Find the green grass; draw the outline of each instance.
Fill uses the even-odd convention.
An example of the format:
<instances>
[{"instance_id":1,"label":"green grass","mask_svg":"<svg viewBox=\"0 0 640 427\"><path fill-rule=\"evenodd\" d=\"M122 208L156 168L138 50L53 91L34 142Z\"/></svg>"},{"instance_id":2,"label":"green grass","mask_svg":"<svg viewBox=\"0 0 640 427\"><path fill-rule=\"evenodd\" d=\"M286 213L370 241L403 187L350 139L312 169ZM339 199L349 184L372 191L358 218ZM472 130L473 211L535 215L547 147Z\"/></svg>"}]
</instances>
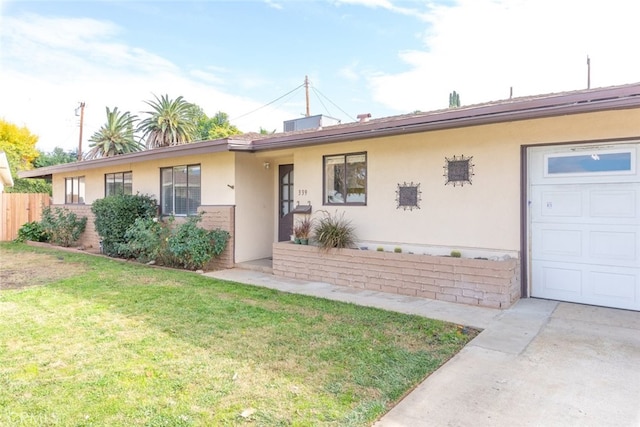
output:
<instances>
[{"instance_id":1,"label":"green grass","mask_svg":"<svg viewBox=\"0 0 640 427\"><path fill-rule=\"evenodd\" d=\"M41 426L188 426L197 425L324 426L366 426L385 413L407 392L464 346L472 336L459 334L455 325L428 319L217 280L191 273L150 267L82 254L30 247L20 244L1 244L0 253L2 279L8 282L23 261L33 271L33 286L0 291L0 425Z\"/></svg>"}]
</instances>

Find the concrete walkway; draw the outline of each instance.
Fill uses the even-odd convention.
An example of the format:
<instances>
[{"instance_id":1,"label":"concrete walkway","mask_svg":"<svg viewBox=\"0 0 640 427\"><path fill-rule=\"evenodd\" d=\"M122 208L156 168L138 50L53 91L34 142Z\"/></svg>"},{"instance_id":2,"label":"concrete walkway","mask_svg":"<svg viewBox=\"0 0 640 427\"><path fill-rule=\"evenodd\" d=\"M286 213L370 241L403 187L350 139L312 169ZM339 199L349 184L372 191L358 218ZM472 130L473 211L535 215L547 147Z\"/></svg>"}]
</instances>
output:
<instances>
[{"instance_id":1,"label":"concrete walkway","mask_svg":"<svg viewBox=\"0 0 640 427\"><path fill-rule=\"evenodd\" d=\"M375 427L444 426L597 426L640 427L640 312L635 312L525 298L508 310L498 310L341 287L319 282L307 282L277 277L267 273L237 269L208 272L207 276L281 290L429 317L483 329L479 335L451 360L430 376L376 423Z\"/></svg>"}]
</instances>

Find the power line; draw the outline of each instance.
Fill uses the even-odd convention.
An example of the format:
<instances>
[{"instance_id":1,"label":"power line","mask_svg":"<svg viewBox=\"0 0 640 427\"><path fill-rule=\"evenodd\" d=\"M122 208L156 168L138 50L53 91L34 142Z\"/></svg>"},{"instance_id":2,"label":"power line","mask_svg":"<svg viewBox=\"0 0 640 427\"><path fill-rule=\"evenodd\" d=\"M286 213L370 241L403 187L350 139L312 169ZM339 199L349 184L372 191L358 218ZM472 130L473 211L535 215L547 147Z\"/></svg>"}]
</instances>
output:
<instances>
[{"instance_id":1,"label":"power line","mask_svg":"<svg viewBox=\"0 0 640 427\"><path fill-rule=\"evenodd\" d=\"M316 92L322 96L327 100L334 106L339 109L342 113L348 117L353 121L356 121L356 119L351 116L342 109L330 99L325 95L323 94L318 90L314 87L312 85L312 89Z\"/></svg>"},{"instance_id":2,"label":"power line","mask_svg":"<svg viewBox=\"0 0 640 427\"><path fill-rule=\"evenodd\" d=\"M329 115L330 116L332 116L331 112L328 109L320 97L319 94L316 89L312 87L312 89L314 92L318 100L321 104L322 106Z\"/></svg>"},{"instance_id":3,"label":"power line","mask_svg":"<svg viewBox=\"0 0 640 427\"><path fill-rule=\"evenodd\" d=\"M244 117L254 113L278 101L305 86L304 82L303 84L302 84L283 95L272 101L256 109L249 112L233 118L229 120L237 120Z\"/></svg>"}]
</instances>

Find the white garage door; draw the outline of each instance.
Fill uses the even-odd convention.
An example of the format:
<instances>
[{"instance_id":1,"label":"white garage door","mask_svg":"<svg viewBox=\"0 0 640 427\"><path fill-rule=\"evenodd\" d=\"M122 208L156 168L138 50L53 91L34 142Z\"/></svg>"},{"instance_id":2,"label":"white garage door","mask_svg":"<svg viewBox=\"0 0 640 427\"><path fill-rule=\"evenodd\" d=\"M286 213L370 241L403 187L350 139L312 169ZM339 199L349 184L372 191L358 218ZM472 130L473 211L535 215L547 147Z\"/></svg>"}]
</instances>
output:
<instances>
[{"instance_id":1,"label":"white garage door","mask_svg":"<svg viewBox=\"0 0 640 427\"><path fill-rule=\"evenodd\" d=\"M636 143L530 148L528 152L529 181L530 259L531 295L536 297L635 310L640 310L640 175L638 171L640 144Z\"/></svg>"}]
</instances>

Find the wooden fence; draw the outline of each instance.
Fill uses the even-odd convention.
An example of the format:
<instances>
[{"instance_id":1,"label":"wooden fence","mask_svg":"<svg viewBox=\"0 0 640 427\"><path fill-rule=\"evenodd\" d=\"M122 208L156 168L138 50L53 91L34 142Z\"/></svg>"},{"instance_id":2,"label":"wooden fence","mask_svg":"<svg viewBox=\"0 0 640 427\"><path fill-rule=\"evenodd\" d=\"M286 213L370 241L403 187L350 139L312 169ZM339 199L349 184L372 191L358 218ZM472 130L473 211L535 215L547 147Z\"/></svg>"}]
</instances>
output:
<instances>
[{"instance_id":1,"label":"wooden fence","mask_svg":"<svg viewBox=\"0 0 640 427\"><path fill-rule=\"evenodd\" d=\"M0 196L0 241L8 241L13 240L17 237L19 228L26 223L34 221L40 221L42 216L42 208L50 205L51 203L49 194L43 193L30 193L26 194L18 193L2 193Z\"/></svg>"}]
</instances>

